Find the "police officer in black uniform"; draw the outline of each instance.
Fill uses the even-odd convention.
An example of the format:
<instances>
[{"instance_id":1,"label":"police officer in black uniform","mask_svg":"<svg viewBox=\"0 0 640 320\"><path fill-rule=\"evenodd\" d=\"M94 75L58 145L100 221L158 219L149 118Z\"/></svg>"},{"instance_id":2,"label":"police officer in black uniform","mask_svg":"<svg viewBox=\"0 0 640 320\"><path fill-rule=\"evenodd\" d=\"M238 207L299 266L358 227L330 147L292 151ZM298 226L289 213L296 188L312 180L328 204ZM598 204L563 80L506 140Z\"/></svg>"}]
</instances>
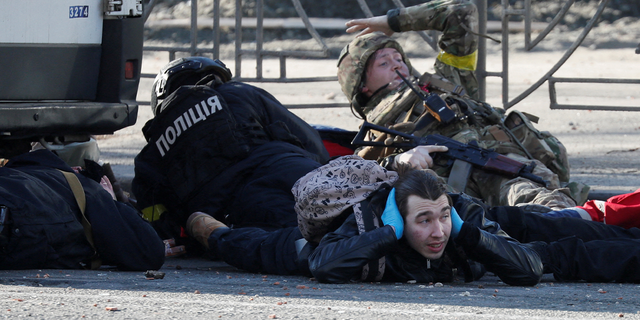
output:
<instances>
[{"instance_id":1,"label":"police officer in black uniform","mask_svg":"<svg viewBox=\"0 0 640 320\"><path fill-rule=\"evenodd\" d=\"M231 265L248 271L278 274L297 274L299 270L294 241L303 237L298 229L291 187L301 176L325 163L329 156L317 131L285 108L269 93L259 88L232 80L231 72L221 61L200 57L175 59L162 69L156 78L153 87L151 106L155 116L142 129L148 143L135 159L135 176L132 187L138 206L153 223L163 237L176 236L176 226L181 227L213 254Z\"/></svg>"}]
</instances>

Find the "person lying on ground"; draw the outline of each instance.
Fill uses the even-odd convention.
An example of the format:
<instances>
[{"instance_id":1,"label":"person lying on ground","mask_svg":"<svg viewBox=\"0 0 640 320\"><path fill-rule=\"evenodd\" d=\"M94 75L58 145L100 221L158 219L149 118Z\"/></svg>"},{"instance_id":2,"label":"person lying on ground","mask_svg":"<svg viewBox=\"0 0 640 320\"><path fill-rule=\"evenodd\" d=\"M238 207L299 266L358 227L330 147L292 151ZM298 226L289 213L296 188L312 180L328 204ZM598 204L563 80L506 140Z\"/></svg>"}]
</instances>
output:
<instances>
[{"instance_id":1,"label":"person lying on ground","mask_svg":"<svg viewBox=\"0 0 640 320\"><path fill-rule=\"evenodd\" d=\"M97 268L101 265L114 266L121 270L143 271L160 269L164 263L165 249L162 241L148 222L144 220L134 207L115 200L115 195L107 190L111 185L103 179L100 165L90 161L77 173L55 154L47 150L38 150L17 155L0 155L10 160L0 170L0 245L3 249L0 253L0 269L38 269L53 268L60 269Z\"/></svg>"},{"instance_id":2,"label":"person lying on ground","mask_svg":"<svg viewBox=\"0 0 640 320\"><path fill-rule=\"evenodd\" d=\"M530 286L537 284L544 273L552 273L558 281L637 282L640 276L636 271L640 263L640 229L628 229L572 218L552 218L525 211L523 207L490 207L478 200L463 194L449 194L437 176L429 170L418 170L409 166L399 166L399 179L391 186L382 187L361 203L358 210L351 208L342 224L322 238L308 258L311 274L320 282L343 283L352 281L437 282L450 282L454 280L454 270L462 271L465 281L477 280L487 271L494 273L506 284ZM303 203L310 205L309 210L320 210L312 197ZM361 225L378 226L368 231Z\"/></svg>"},{"instance_id":3,"label":"person lying on ground","mask_svg":"<svg viewBox=\"0 0 640 320\"><path fill-rule=\"evenodd\" d=\"M160 70L153 86L151 105L154 117L145 124L143 132L148 143L135 158L135 174L132 187L139 206L163 238L175 238L177 245L187 245L187 251L196 252L201 248L215 259L221 259L231 265L247 271L277 274L298 273L297 256L294 241L300 238L291 187L299 178L328 160L328 154L317 131L285 108L277 99L264 90L232 79L231 71L221 61L202 57L189 57L174 60ZM181 230L192 237L181 237Z\"/></svg>"}]
</instances>

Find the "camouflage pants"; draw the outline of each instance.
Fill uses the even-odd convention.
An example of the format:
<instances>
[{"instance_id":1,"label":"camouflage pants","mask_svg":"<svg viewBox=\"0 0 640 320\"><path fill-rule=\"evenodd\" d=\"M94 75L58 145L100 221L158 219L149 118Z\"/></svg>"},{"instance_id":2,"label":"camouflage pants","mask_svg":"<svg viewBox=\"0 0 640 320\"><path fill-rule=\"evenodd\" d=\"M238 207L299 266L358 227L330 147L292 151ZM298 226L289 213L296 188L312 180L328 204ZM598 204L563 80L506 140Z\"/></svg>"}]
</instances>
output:
<instances>
[{"instance_id":1,"label":"camouflage pants","mask_svg":"<svg viewBox=\"0 0 640 320\"><path fill-rule=\"evenodd\" d=\"M533 174L537 175L550 182L547 187L545 187L526 178L517 177L512 179L496 174L474 169L467 185L465 192L470 195L482 199L491 206L513 206L521 204L540 204L555 209L559 209L572 207L583 204L588 193L588 187L582 187L575 183L570 187L561 187L557 175L538 161L534 160L536 164ZM523 157L516 155L510 154L509 157L522 162L526 162L530 161Z\"/></svg>"}]
</instances>

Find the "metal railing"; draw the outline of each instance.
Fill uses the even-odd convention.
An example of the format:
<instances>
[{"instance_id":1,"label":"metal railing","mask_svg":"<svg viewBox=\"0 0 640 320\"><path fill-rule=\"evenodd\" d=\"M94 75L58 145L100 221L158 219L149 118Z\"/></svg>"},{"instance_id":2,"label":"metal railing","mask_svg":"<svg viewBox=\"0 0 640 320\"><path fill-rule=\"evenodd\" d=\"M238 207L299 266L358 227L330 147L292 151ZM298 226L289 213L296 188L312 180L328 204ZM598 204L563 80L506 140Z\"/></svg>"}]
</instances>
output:
<instances>
[{"instance_id":1,"label":"metal railing","mask_svg":"<svg viewBox=\"0 0 640 320\"><path fill-rule=\"evenodd\" d=\"M281 82L285 83L294 82L337 81L337 77L318 77L296 78L286 78L286 58L329 58L329 49L309 19L301 5L299 0L292 0L293 5L303 22L306 29L321 48L317 51L295 51L291 50L269 51L263 49L264 39L264 12L263 0L256 0L256 24L248 27L256 30L256 50L242 49L242 32L244 28L242 13L242 0L236 0L235 25L235 75L234 79L239 81L258 82ZM212 54L214 58L219 58L220 54L219 49L221 44L220 37L220 24L221 18L219 14L214 15L212 28L214 36L211 48L198 47L197 30L198 30L197 1L193 0L191 4L190 33L190 47L170 47L144 46L143 51L168 51L170 60L175 59L176 52L186 52L192 55ZM277 57L280 62L280 74L278 78L263 78L262 60L266 57ZM254 78L240 77L242 65L242 55L251 54L256 55L256 74ZM214 12L219 12L220 0L214 0ZM153 3L150 2L152 10Z\"/></svg>"},{"instance_id":2,"label":"metal railing","mask_svg":"<svg viewBox=\"0 0 640 320\"><path fill-rule=\"evenodd\" d=\"M546 82L549 83L550 109L578 109L624 111L640 111L640 107L567 105L557 103L555 84L560 82L583 83L599 83L640 84L640 79L605 79L556 78L552 75L565 63L582 43L599 18L610 0L602 0L596 12L584 28L582 32L560 59L546 74L524 91L513 99L509 101L509 51L510 21L512 16L522 16L524 20L525 49L529 51L536 47L559 23L565 16L576 0L567 0L554 18L536 38L531 40L533 18L532 20L531 0L524 0L524 9L512 9L508 0L501 0L502 10L501 30L502 36L502 71L486 71L487 39L481 36L479 40L477 72L480 89L480 100L486 100L486 77L499 77L502 81L502 103L504 109L509 109L524 99ZM287 77L287 58L329 58L329 49L306 13L299 0L290 0L307 30L320 48L316 51L294 51L290 50L276 51L264 50L264 0L256 0L256 13L255 22L248 24L248 18L242 18L242 0L236 0L236 9L234 22L235 46L234 54L235 60L235 80L249 82L299 83L304 82L337 81L337 77L319 77L291 78ZM169 61L174 59L179 51L193 56L209 54L216 58L220 56L221 17L216 13L210 22L213 31L212 48L199 47L197 35L199 26L198 15L198 0L191 0L191 15L189 23L190 33L190 46L175 47L144 46L143 51L161 51L169 53ZM279 62L279 76L274 78L263 78L263 60L267 57L276 57ZM256 63L256 77L241 77L242 59L246 55L255 55ZM487 34L487 0L474 0L478 8L479 16L479 34ZM242 36L244 27L255 29L256 35L255 50L242 49ZM422 31L418 33L429 47L437 52L437 38L439 33L434 31ZM287 105L288 108L349 107L346 103L321 104ZM357 0L360 7L367 17L372 17L373 15L365 0ZM149 0L145 8L145 20L155 5L155 0ZM220 12L220 0L214 0L214 12ZM400 0L392 0L397 7L404 7ZM156 74L143 74L142 77L154 78ZM340 28L345 28L343 22Z\"/></svg>"},{"instance_id":3,"label":"metal railing","mask_svg":"<svg viewBox=\"0 0 640 320\"><path fill-rule=\"evenodd\" d=\"M640 79L583 78L554 78L553 76L582 43L600 17L610 0L601 0L597 10L593 16L587 23L580 34L553 67L544 75L527 89L513 99L509 101L509 21L511 16L524 16L524 26L525 48L528 52L537 46L565 16L576 0L567 0L557 14L543 31L542 30L532 42L531 38L532 30L531 26L532 22L531 0L524 0L524 9L512 9L508 0L501 0L502 10L502 72L486 72L485 55L479 55L479 66L477 71L481 90L481 100L485 100L486 77L493 76L502 78L502 103L505 110L514 106L540 87L545 82L549 82L550 109L604 110L611 111L640 111L640 107L593 105L578 105L558 104L556 95L555 84L560 82L575 83L624 84L640 84ZM480 14L484 14L484 18L480 18L480 24L486 23L486 0L476 0ZM486 54L486 39L480 37L480 54ZM481 25L480 32L484 33Z\"/></svg>"},{"instance_id":4,"label":"metal railing","mask_svg":"<svg viewBox=\"0 0 640 320\"><path fill-rule=\"evenodd\" d=\"M305 77L287 78L287 58L329 58L329 49L307 15L299 0L291 0L306 29L321 49L317 51L295 51L291 50L271 51L263 49L264 39L264 0L256 0L256 12L255 25L251 24L247 27L256 29L256 46L255 50L242 49L242 37L244 26L242 14L242 0L236 0L235 22L234 26L235 42L235 66L234 79L238 81L251 82L298 83L329 81L337 81L337 76L325 77ZM170 47L144 46L143 51L165 51L169 53L169 60L175 59L178 52L184 52L194 56L205 54L211 54L215 59L220 57L219 49L221 44L220 37L221 30L220 25L221 18L219 14L214 15L212 28L214 36L211 48L198 47L197 33L198 29L197 0L191 0L190 33L190 47ZM279 76L275 78L263 78L263 61L265 57L276 57L279 62ZM241 77L243 55L254 54L256 58L256 77ZM314 105L286 105L287 108L318 108L348 107L347 103L325 103ZM220 0L214 0L214 12L219 12ZM151 0L147 5L149 14L154 7L154 0ZM152 74L142 74L142 77L156 77ZM148 13L144 18L148 18Z\"/></svg>"}]
</instances>

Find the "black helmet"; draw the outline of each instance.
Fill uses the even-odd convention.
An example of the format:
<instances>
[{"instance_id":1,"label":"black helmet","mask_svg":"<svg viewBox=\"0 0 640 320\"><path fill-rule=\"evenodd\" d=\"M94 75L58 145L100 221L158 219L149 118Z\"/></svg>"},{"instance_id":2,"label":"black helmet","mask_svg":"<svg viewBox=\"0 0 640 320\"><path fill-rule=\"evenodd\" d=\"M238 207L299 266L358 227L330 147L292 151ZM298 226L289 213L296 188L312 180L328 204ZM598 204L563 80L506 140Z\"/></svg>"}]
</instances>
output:
<instances>
[{"instance_id":1,"label":"black helmet","mask_svg":"<svg viewBox=\"0 0 640 320\"><path fill-rule=\"evenodd\" d=\"M151 96L151 107L155 116L156 109L160 102L178 88L184 85L194 85L204 78L209 75L217 75L223 83L232 79L232 73L223 62L217 59L211 59L204 57L190 57L173 60L160 70L154 81Z\"/></svg>"}]
</instances>

